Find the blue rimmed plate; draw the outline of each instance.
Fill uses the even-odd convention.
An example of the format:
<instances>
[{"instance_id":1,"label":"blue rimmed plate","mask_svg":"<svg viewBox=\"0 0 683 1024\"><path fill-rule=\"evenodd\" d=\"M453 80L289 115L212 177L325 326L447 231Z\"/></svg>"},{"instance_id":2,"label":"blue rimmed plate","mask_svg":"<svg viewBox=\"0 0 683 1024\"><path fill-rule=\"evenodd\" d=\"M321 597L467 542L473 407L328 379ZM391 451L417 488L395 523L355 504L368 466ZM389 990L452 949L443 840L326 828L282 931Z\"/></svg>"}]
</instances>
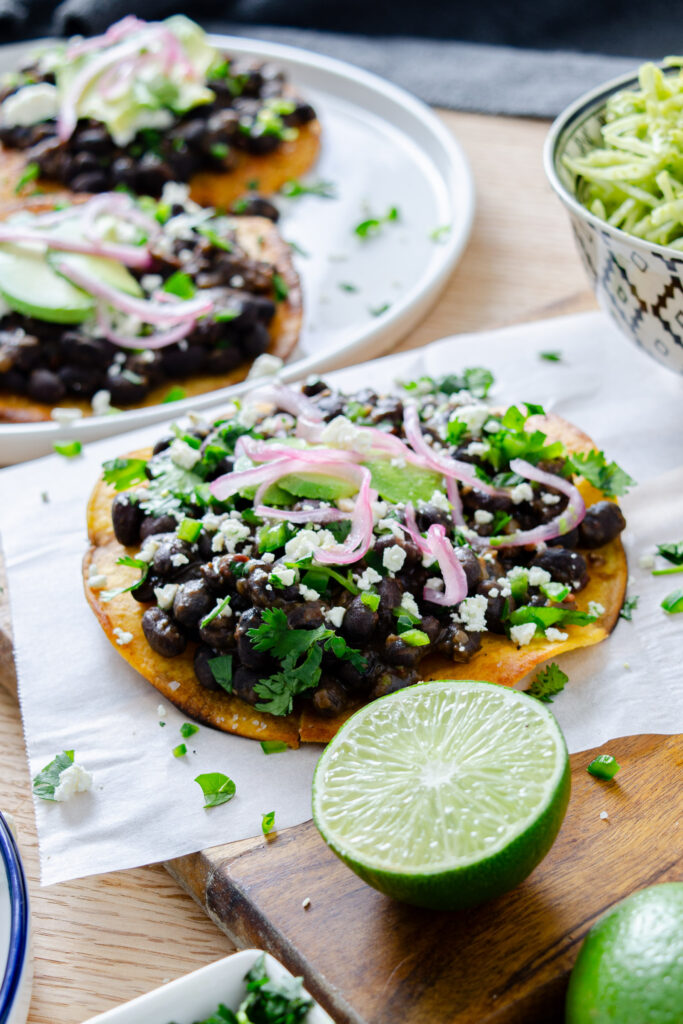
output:
<instances>
[{"instance_id":1,"label":"blue rimmed plate","mask_svg":"<svg viewBox=\"0 0 683 1024\"><path fill-rule=\"evenodd\" d=\"M28 889L19 851L11 830L5 818L0 813L0 978L0 1024L24 1024L27 1018L32 980L32 963L30 949L30 927Z\"/></svg>"}]
</instances>

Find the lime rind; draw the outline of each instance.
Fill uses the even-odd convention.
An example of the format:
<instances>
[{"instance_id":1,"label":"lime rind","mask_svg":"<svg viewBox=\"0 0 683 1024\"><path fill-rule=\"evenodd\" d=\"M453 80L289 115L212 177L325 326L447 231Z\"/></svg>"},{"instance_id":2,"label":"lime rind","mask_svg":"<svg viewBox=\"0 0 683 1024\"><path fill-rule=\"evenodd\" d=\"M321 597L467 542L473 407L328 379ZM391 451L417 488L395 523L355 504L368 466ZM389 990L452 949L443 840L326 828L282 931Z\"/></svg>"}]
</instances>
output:
<instances>
[{"instance_id":1,"label":"lime rind","mask_svg":"<svg viewBox=\"0 0 683 1024\"><path fill-rule=\"evenodd\" d=\"M454 907L474 905L511 888L529 874L551 846L561 824L569 798L570 780L568 754L560 729L547 708L523 694L492 684L468 681L437 681L394 693L362 709L348 721L322 755L314 777L313 812L316 824L333 851L368 883L394 897L425 906Z\"/></svg>"}]
</instances>

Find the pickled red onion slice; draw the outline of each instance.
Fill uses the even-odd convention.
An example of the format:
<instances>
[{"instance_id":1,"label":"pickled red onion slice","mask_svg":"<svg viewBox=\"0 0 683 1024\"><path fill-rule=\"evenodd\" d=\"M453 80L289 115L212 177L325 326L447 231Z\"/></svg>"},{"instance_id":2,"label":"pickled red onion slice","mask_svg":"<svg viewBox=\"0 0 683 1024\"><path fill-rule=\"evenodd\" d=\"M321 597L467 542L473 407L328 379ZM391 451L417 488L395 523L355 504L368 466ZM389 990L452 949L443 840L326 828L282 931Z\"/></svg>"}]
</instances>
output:
<instances>
[{"instance_id":1,"label":"pickled red onion slice","mask_svg":"<svg viewBox=\"0 0 683 1024\"><path fill-rule=\"evenodd\" d=\"M283 385L271 384L258 387L249 392L249 399L254 398L272 403L280 409L296 417L301 416L311 420L322 420L323 414L321 410L303 394Z\"/></svg>"},{"instance_id":2,"label":"pickled red onion slice","mask_svg":"<svg viewBox=\"0 0 683 1024\"><path fill-rule=\"evenodd\" d=\"M453 606L459 604L467 595L468 586L465 572L458 558L454 547L446 535L445 527L440 524L432 524L427 533L427 543L431 553L438 563L444 582L444 591L437 590L433 587L425 586L422 597L427 601L444 606Z\"/></svg>"},{"instance_id":3,"label":"pickled red onion slice","mask_svg":"<svg viewBox=\"0 0 683 1024\"><path fill-rule=\"evenodd\" d=\"M114 330L110 319L100 307L98 313L98 325L103 334L108 340L122 348L154 350L168 346L184 339L193 329L196 323L195 319L183 321L170 329L143 336L139 335L123 335Z\"/></svg>"},{"instance_id":4,"label":"pickled red onion slice","mask_svg":"<svg viewBox=\"0 0 683 1024\"><path fill-rule=\"evenodd\" d=\"M406 436L415 452L423 458L431 468L441 473L445 476L453 478L475 489L491 495L498 495L506 493L477 478L473 465L435 451L433 447L427 443L421 429L417 406L409 402L404 409L404 428Z\"/></svg>"},{"instance_id":5,"label":"pickled red onion slice","mask_svg":"<svg viewBox=\"0 0 683 1024\"><path fill-rule=\"evenodd\" d=\"M54 234L18 225L4 224L0 228L0 242L20 244L25 243L37 243L54 250L109 258L130 267L145 269L151 265L151 256L146 248L139 246L131 246L119 243L71 238L61 238Z\"/></svg>"},{"instance_id":6,"label":"pickled red onion slice","mask_svg":"<svg viewBox=\"0 0 683 1024\"><path fill-rule=\"evenodd\" d=\"M569 481L557 475L544 471L522 459L515 459L510 462L510 469L519 475L559 491L569 497L569 502L564 511L548 522L527 530L520 530L508 535L504 535L489 542L495 547L517 546L538 543L554 539L569 532L583 520L586 512L585 502L577 488Z\"/></svg>"}]
</instances>

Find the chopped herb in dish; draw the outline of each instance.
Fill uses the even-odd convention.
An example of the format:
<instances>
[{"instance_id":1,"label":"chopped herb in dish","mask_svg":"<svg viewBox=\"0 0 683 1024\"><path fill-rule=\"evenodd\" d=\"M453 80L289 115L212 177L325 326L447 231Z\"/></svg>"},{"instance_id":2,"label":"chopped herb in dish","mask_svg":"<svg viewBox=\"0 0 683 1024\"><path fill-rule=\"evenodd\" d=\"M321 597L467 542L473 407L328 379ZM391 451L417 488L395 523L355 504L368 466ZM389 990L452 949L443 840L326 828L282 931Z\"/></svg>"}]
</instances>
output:
<instances>
[{"instance_id":1,"label":"chopped herb in dish","mask_svg":"<svg viewBox=\"0 0 683 1024\"><path fill-rule=\"evenodd\" d=\"M380 234L384 226L400 220L400 214L397 207L391 206L383 216L372 216L364 220L355 226L354 233L363 240L374 237Z\"/></svg>"},{"instance_id":2,"label":"chopped herb in dish","mask_svg":"<svg viewBox=\"0 0 683 1024\"><path fill-rule=\"evenodd\" d=\"M563 690L568 681L568 677L559 667L556 663L551 663L537 674L528 690L526 691L529 695L534 697L543 702L549 703L553 702L553 698Z\"/></svg>"},{"instance_id":3,"label":"chopped herb in dish","mask_svg":"<svg viewBox=\"0 0 683 1024\"><path fill-rule=\"evenodd\" d=\"M448 239L452 230L452 224L446 224L435 228L429 233L429 239L439 244L445 243Z\"/></svg>"},{"instance_id":4,"label":"chopped herb in dish","mask_svg":"<svg viewBox=\"0 0 683 1024\"><path fill-rule=\"evenodd\" d=\"M625 597L624 601L620 610L620 617L625 620L631 621L633 616L633 612L638 606L639 598L638 594L630 597Z\"/></svg>"},{"instance_id":5,"label":"chopped herb in dish","mask_svg":"<svg viewBox=\"0 0 683 1024\"><path fill-rule=\"evenodd\" d=\"M205 799L204 808L206 809L223 804L229 801L234 797L236 790L235 783L228 777L220 772L200 774L194 781L199 785L202 790Z\"/></svg>"},{"instance_id":6,"label":"chopped herb in dish","mask_svg":"<svg viewBox=\"0 0 683 1024\"><path fill-rule=\"evenodd\" d=\"M540 358L546 361L553 362L562 362L562 353L557 350L553 351L548 351L540 352L539 355Z\"/></svg>"},{"instance_id":7,"label":"chopped herb in dish","mask_svg":"<svg viewBox=\"0 0 683 1024\"><path fill-rule=\"evenodd\" d=\"M290 180L283 185L280 190L281 194L287 198L297 198L309 195L327 199L337 199L336 187L333 182L326 181L322 181L306 183L296 180Z\"/></svg>"},{"instance_id":8,"label":"chopped herb in dish","mask_svg":"<svg viewBox=\"0 0 683 1024\"><path fill-rule=\"evenodd\" d=\"M74 794L90 790L92 785L92 775L74 761L74 750L68 750L59 754L37 774L33 781L33 791L40 799L56 802L63 802L70 799Z\"/></svg>"}]
</instances>

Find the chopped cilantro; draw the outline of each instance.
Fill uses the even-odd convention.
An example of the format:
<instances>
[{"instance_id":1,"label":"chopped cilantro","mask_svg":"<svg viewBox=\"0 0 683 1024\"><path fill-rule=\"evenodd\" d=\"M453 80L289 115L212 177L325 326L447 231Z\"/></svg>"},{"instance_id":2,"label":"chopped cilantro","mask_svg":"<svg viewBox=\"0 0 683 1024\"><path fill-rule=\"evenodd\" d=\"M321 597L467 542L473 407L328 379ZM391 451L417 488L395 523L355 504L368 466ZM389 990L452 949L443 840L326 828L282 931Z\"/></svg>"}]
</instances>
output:
<instances>
[{"instance_id":1,"label":"chopped cilantro","mask_svg":"<svg viewBox=\"0 0 683 1024\"><path fill-rule=\"evenodd\" d=\"M393 206L382 216L370 217L356 225L353 232L360 238L364 240L376 236L381 232L384 225L400 220L400 214L397 207Z\"/></svg>"},{"instance_id":2,"label":"chopped cilantro","mask_svg":"<svg viewBox=\"0 0 683 1024\"><path fill-rule=\"evenodd\" d=\"M232 693L233 655L221 655L208 660L208 666L216 683L228 693Z\"/></svg>"},{"instance_id":3,"label":"chopped cilantro","mask_svg":"<svg viewBox=\"0 0 683 1024\"><path fill-rule=\"evenodd\" d=\"M361 593L361 600L363 604L370 608L372 612L376 612L380 603L380 595L370 591Z\"/></svg>"},{"instance_id":4,"label":"chopped cilantro","mask_svg":"<svg viewBox=\"0 0 683 1024\"><path fill-rule=\"evenodd\" d=\"M262 831L264 835L268 835L274 828L275 820L275 811L271 811L262 815Z\"/></svg>"},{"instance_id":5,"label":"chopped cilantro","mask_svg":"<svg viewBox=\"0 0 683 1024\"><path fill-rule=\"evenodd\" d=\"M198 233L202 235L216 248L229 252L233 252L233 245L226 239L220 236L215 229L205 224L197 227Z\"/></svg>"},{"instance_id":6,"label":"chopped cilantro","mask_svg":"<svg viewBox=\"0 0 683 1024\"><path fill-rule=\"evenodd\" d=\"M194 781L200 786L205 798L204 808L206 809L223 804L232 799L236 791L235 783L228 777L221 773L215 772L202 774L196 777Z\"/></svg>"},{"instance_id":7,"label":"chopped cilantro","mask_svg":"<svg viewBox=\"0 0 683 1024\"><path fill-rule=\"evenodd\" d=\"M494 381L493 374L487 369L480 367L471 367L463 370L461 374L450 374L440 378L434 378L427 376L402 384L403 388L408 391L417 391L421 393L441 393L449 395L466 389L475 397L482 399L486 397Z\"/></svg>"},{"instance_id":8,"label":"chopped cilantro","mask_svg":"<svg viewBox=\"0 0 683 1024\"><path fill-rule=\"evenodd\" d=\"M177 535L179 539L190 543L194 543L200 535L202 528L201 522L197 520L189 518L185 518L180 523L177 530Z\"/></svg>"},{"instance_id":9,"label":"chopped cilantro","mask_svg":"<svg viewBox=\"0 0 683 1024\"><path fill-rule=\"evenodd\" d=\"M554 661L538 672L527 692L531 696L543 702L549 703L553 702L553 697L562 691L568 681L568 677Z\"/></svg>"},{"instance_id":10,"label":"chopped cilantro","mask_svg":"<svg viewBox=\"0 0 683 1024\"><path fill-rule=\"evenodd\" d=\"M435 228L431 231L430 231L428 236L431 241L440 244L444 244L449 238L452 228L452 224L445 224Z\"/></svg>"},{"instance_id":11,"label":"chopped cilantro","mask_svg":"<svg viewBox=\"0 0 683 1024\"><path fill-rule=\"evenodd\" d=\"M680 588L667 595L661 603L661 607L669 614L674 614L683 613L683 588Z\"/></svg>"},{"instance_id":12,"label":"chopped cilantro","mask_svg":"<svg viewBox=\"0 0 683 1024\"><path fill-rule=\"evenodd\" d=\"M229 594L225 598L218 602L214 608L201 621L200 628L204 628L207 626L223 613L225 609L229 606L231 598Z\"/></svg>"},{"instance_id":13,"label":"chopped cilantro","mask_svg":"<svg viewBox=\"0 0 683 1024\"><path fill-rule=\"evenodd\" d=\"M675 565L683 565L683 540L677 542L665 543L657 545L657 552L663 557Z\"/></svg>"},{"instance_id":14,"label":"chopped cilantro","mask_svg":"<svg viewBox=\"0 0 683 1024\"><path fill-rule=\"evenodd\" d=\"M192 299L196 294L196 287L191 277L183 271L178 270L171 275L165 282L163 286L164 293L172 294L184 300Z\"/></svg>"},{"instance_id":15,"label":"chopped cilantro","mask_svg":"<svg viewBox=\"0 0 683 1024\"><path fill-rule=\"evenodd\" d=\"M45 800L54 801L54 794L59 785L60 776L64 770L70 767L74 761L74 750L68 750L59 754L33 778L33 790L38 797Z\"/></svg>"},{"instance_id":16,"label":"chopped cilantro","mask_svg":"<svg viewBox=\"0 0 683 1024\"><path fill-rule=\"evenodd\" d=\"M170 403L184 399L187 395L186 391L181 386L173 386L167 393L162 400L162 404Z\"/></svg>"},{"instance_id":17,"label":"chopped cilantro","mask_svg":"<svg viewBox=\"0 0 683 1024\"><path fill-rule=\"evenodd\" d=\"M540 358L546 361L554 362L558 362L562 361L562 355L561 351L554 350L556 351L549 351L539 352L539 358Z\"/></svg>"},{"instance_id":18,"label":"chopped cilantro","mask_svg":"<svg viewBox=\"0 0 683 1024\"><path fill-rule=\"evenodd\" d=\"M626 494L630 487L635 486L636 482L614 462L608 463L603 451L593 450L587 453L572 453L567 460L571 468L608 497L614 497Z\"/></svg>"},{"instance_id":19,"label":"chopped cilantro","mask_svg":"<svg viewBox=\"0 0 683 1024\"><path fill-rule=\"evenodd\" d=\"M229 146L224 143L215 143L210 148L210 153L212 157L219 161L223 161L228 157L230 150Z\"/></svg>"},{"instance_id":20,"label":"chopped cilantro","mask_svg":"<svg viewBox=\"0 0 683 1024\"><path fill-rule=\"evenodd\" d=\"M310 258L310 253L306 250L294 240L290 240L286 242L292 251L303 258Z\"/></svg>"},{"instance_id":21,"label":"chopped cilantro","mask_svg":"<svg viewBox=\"0 0 683 1024\"><path fill-rule=\"evenodd\" d=\"M278 303L286 300L289 294L289 288L282 275L277 272L273 274L272 280L275 298Z\"/></svg>"},{"instance_id":22,"label":"chopped cilantro","mask_svg":"<svg viewBox=\"0 0 683 1024\"><path fill-rule=\"evenodd\" d=\"M336 187L333 182L325 181L320 181L308 183L303 183L295 179L286 182L281 188L279 193L288 198L298 198L307 195L311 195L327 199L337 199Z\"/></svg>"},{"instance_id":23,"label":"chopped cilantro","mask_svg":"<svg viewBox=\"0 0 683 1024\"><path fill-rule=\"evenodd\" d=\"M261 741L261 747L264 754L268 755L285 751L289 749L288 744L282 741L272 740L270 741Z\"/></svg>"},{"instance_id":24,"label":"chopped cilantro","mask_svg":"<svg viewBox=\"0 0 683 1024\"><path fill-rule=\"evenodd\" d=\"M587 771L595 777L604 780L611 780L617 773L620 769L620 765L612 755L608 754L603 754L595 758L587 767Z\"/></svg>"},{"instance_id":25,"label":"chopped cilantro","mask_svg":"<svg viewBox=\"0 0 683 1024\"><path fill-rule=\"evenodd\" d=\"M68 458L78 456L82 451L82 446L81 442L77 440L72 440L74 441L55 442L53 447L56 453Z\"/></svg>"},{"instance_id":26,"label":"chopped cilantro","mask_svg":"<svg viewBox=\"0 0 683 1024\"><path fill-rule=\"evenodd\" d=\"M250 179L246 184L247 190L252 192L258 190L260 183L259 179Z\"/></svg>"},{"instance_id":27,"label":"chopped cilantro","mask_svg":"<svg viewBox=\"0 0 683 1024\"><path fill-rule=\"evenodd\" d=\"M105 590L101 591L101 598L104 602L108 602L120 595L139 588L146 580L150 567L148 562L128 556L122 556L117 559L117 564L133 568L137 568L141 570L141 577L128 586L116 588L112 590Z\"/></svg>"},{"instance_id":28,"label":"chopped cilantro","mask_svg":"<svg viewBox=\"0 0 683 1024\"><path fill-rule=\"evenodd\" d=\"M342 291L348 293L357 293L359 290L358 286L349 282L338 282L337 288Z\"/></svg>"},{"instance_id":29,"label":"chopped cilantro","mask_svg":"<svg viewBox=\"0 0 683 1024\"><path fill-rule=\"evenodd\" d=\"M283 670L259 681L254 687L255 692L264 699L255 705L258 710L281 716L289 714L292 710L294 696L316 687L320 677L322 656L322 648L316 644L311 647L300 664L295 666L296 657L288 656L283 662ZM310 632L305 630L295 632Z\"/></svg>"},{"instance_id":30,"label":"chopped cilantro","mask_svg":"<svg viewBox=\"0 0 683 1024\"><path fill-rule=\"evenodd\" d=\"M39 164L35 162L28 162L25 167L24 170L18 180L14 189L15 193L19 193L24 187L37 179L41 173Z\"/></svg>"},{"instance_id":31,"label":"chopped cilantro","mask_svg":"<svg viewBox=\"0 0 683 1024\"><path fill-rule=\"evenodd\" d=\"M182 737L186 739L194 735L199 732L199 726L193 723L188 722L184 722L180 727L180 733Z\"/></svg>"},{"instance_id":32,"label":"chopped cilantro","mask_svg":"<svg viewBox=\"0 0 683 1024\"><path fill-rule=\"evenodd\" d=\"M177 758L185 756L187 753L187 748L186 744L182 743L172 749L173 756Z\"/></svg>"},{"instance_id":33,"label":"chopped cilantro","mask_svg":"<svg viewBox=\"0 0 683 1024\"><path fill-rule=\"evenodd\" d=\"M371 315L376 317L380 316L387 311L390 307L390 303L386 302L376 307L368 307L368 310Z\"/></svg>"},{"instance_id":34,"label":"chopped cilantro","mask_svg":"<svg viewBox=\"0 0 683 1024\"><path fill-rule=\"evenodd\" d=\"M116 491L125 490L135 483L144 481L146 477L145 470L147 460L135 458L116 458L103 463L103 478L106 483L114 486Z\"/></svg>"},{"instance_id":35,"label":"chopped cilantro","mask_svg":"<svg viewBox=\"0 0 683 1024\"><path fill-rule=\"evenodd\" d=\"M625 597L619 613L620 617L628 621L632 621L632 612L638 607L639 597L638 595L631 597Z\"/></svg>"}]
</instances>

